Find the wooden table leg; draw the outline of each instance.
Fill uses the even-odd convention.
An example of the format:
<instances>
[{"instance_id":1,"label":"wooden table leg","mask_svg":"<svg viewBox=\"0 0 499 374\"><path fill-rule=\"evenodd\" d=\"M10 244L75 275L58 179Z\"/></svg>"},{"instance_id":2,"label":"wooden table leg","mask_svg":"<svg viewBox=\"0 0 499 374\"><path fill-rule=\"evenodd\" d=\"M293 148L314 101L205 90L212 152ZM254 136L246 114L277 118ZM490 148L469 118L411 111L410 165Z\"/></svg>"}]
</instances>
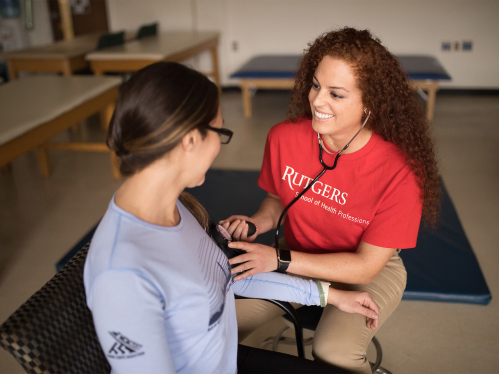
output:
<instances>
[{"instance_id":1,"label":"wooden table leg","mask_svg":"<svg viewBox=\"0 0 499 374\"><path fill-rule=\"evenodd\" d=\"M50 161L47 148L44 145L37 147L37 151L39 163L40 171L43 177L44 176L48 176L51 174L51 170Z\"/></svg>"},{"instance_id":2,"label":"wooden table leg","mask_svg":"<svg viewBox=\"0 0 499 374\"><path fill-rule=\"evenodd\" d=\"M115 107L115 102L108 104L100 113L101 125L105 131L106 129L106 135ZM119 179L122 177L119 168L120 164L120 160L113 151L111 153L111 163L113 175L114 179Z\"/></svg>"},{"instance_id":3,"label":"wooden table leg","mask_svg":"<svg viewBox=\"0 0 499 374\"><path fill-rule=\"evenodd\" d=\"M8 163L6 164L1 166L0 169L3 175L4 174L8 174L12 172L12 163Z\"/></svg>"},{"instance_id":4,"label":"wooden table leg","mask_svg":"<svg viewBox=\"0 0 499 374\"><path fill-rule=\"evenodd\" d=\"M69 60L65 60L63 61L62 61L60 66L61 70L63 76L68 77L72 76L73 71L72 70L71 64ZM71 130L76 133L78 132L80 127L80 123L76 123L75 125L71 127Z\"/></svg>"},{"instance_id":5,"label":"wooden table leg","mask_svg":"<svg viewBox=\"0 0 499 374\"><path fill-rule=\"evenodd\" d=\"M219 70L218 53L218 49L215 45L215 47L211 48L212 61L213 75L215 82L218 87L219 91L220 96L222 92L221 90L221 86Z\"/></svg>"},{"instance_id":6,"label":"wooden table leg","mask_svg":"<svg viewBox=\"0 0 499 374\"><path fill-rule=\"evenodd\" d=\"M252 116L252 105L251 101L250 88L248 83L245 79L241 79L240 83L241 87L242 94L243 106L244 114L246 118L251 118Z\"/></svg>"},{"instance_id":7,"label":"wooden table leg","mask_svg":"<svg viewBox=\"0 0 499 374\"><path fill-rule=\"evenodd\" d=\"M18 79L18 72L16 68L15 67L15 63L9 60L7 62L9 74L9 79L12 81Z\"/></svg>"},{"instance_id":8,"label":"wooden table leg","mask_svg":"<svg viewBox=\"0 0 499 374\"><path fill-rule=\"evenodd\" d=\"M98 68L96 68L92 66L92 70L94 74L94 76L102 76L104 75L104 71Z\"/></svg>"},{"instance_id":9,"label":"wooden table leg","mask_svg":"<svg viewBox=\"0 0 499 374\"><path fill-rule=\"evenodd\" d=\"M427 116L429 123L432 123L434 117L434 113L436 97L436 92L438 89L438 87L433 86L428 88L428 93L427 112Z\"/></svg>"},{"instance_id":10,"label":"wooden table leg","mask_svg":"<svg viewBox=\"0 0 499 374\"><path fill-rule=\"evenodd\" d=\"M101 126L102 128L106 133L107 135L107 130L109 126L115 108L115 104L113 103L114 104L110 104L99 113L100 117Z\"/></svg>"},{"instance_id":11,"label":"wooden table leg","mask_svg":"<svg viewBox=\"0 0 499 374\"><path fill-rule=\"evenodd\" d=\"M64 60L62 66L62 70L63 76L70 77L68 76L72 76L72 70L71 65L69 60Z\"/></svg>"},{"instance_id":12,"label":"wooden table leg","mask_svg":"<svg viewBox=\"0 0 499 374\"><path fill-rule=\"evenodd\" d=\"M426 108L427 118L429 123L433 122L436 97L436 93L439 89L439 85L438 81L434 80L415 80L411 82L413 83L415 89L420 89L427 92Z\"/></svg>"}]
</instances>

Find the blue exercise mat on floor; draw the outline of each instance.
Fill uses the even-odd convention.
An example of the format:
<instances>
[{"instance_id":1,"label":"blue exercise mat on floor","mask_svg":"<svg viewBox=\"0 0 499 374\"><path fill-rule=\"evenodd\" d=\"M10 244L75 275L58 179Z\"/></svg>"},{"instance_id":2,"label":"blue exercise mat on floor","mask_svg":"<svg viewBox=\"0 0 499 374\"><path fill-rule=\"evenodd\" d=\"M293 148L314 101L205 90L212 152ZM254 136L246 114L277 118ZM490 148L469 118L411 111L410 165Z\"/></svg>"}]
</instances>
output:
<instances>
[{"instance_id":1,"label":"blue exercise mat on floor","mask_svg":"<svg viewBox=\"0 0 499 374\"><path fill-rule=\"evenodd\" d=\"M491 294L472 248L466 236L455 209L442 180L441 181L443 191L442 202L442 212L440 223L436 229L420 227L416 248L403 250L400 254L408 271L408 282L404 295L404 299L413 300L426 300L471 303L487 305L491 300Z\"/></svg>"},{"instance_id":2,"label":"blue exercise mat on floor","mask_svg":"<svg viewBox=\"0 0 499 374\"><path fill-rule=\"evenodd\" d=\"M453 204L442 182L443 191L441 223L437 229L433 230L422 227L420 229L416 248L401 250L401 256L408 271L408 282L403 298L407 300L420 300L485 304L490 303L491 295L479 265L460 222ZM267 193L257 186L259 172L245 171L208 170L204 185L187 190L204 205L213 221L217 222L234 214L251 215L255 213ZM86 243L90 240L95 230L95 226L56 266L58 270ZM273 243L273 231L258 236L256 242L267 244Z\"/></svg>"},{"instance_id":3,"label":"blue exercise mat on floor","mask_svg":"<svg viewBox=\"0 0 499 374\"><path fill-rule=\"evenodd\" d=\"M486 304L490 303L491 295L472 249L462 227L454 207L442 182L443 192L441 224L434 231L421 226L416 248L401 250L401 256L408 271L408 282L403 298L407 300L421 300ZM239 171L209 170L205 182L202 186L187 190L193 195L204 205L214 222L228 217L234 214L241 214L250 216L255 213L267 193L257 186L259 172ZM256 242L267 244L274 242L273 231L258 236Z\"/></svg>"}]
</instances>

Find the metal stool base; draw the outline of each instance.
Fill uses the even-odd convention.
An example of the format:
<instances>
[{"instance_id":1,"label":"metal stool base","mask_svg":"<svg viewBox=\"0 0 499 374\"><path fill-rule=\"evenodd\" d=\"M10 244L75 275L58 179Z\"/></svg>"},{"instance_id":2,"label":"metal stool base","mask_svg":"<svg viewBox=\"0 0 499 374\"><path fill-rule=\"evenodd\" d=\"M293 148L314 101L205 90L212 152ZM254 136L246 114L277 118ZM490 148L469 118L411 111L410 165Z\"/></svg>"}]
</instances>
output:
<instances>
[{"instance_id":1,"label":"metal stool base","mask_svg":"<svg viewBox=\"0 0 499 374\"><path fill-rule=\"evenodd\" d=\"M374 370L373 374L392 374L389 370L382 368L384 367L380 367L375 371Z\"/></svg>"}]
</instances>

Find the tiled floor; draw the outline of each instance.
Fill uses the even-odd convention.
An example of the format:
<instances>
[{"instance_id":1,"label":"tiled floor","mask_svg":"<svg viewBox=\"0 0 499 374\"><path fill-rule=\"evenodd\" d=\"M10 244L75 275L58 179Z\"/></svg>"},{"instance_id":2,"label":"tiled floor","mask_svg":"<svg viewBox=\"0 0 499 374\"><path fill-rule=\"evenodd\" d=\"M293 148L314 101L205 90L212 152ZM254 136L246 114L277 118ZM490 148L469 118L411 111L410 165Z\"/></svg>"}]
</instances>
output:
<instances>
[{"instance_id":1,"label":"tiled floor","mask_svg":"<svg viewBox=\"0 0 499 374\"><path fill-rule=\"evenodd\" d=\"M48 178L39 177L35 152L24 155L13 162L13 171L9 174L0 174L0 322L4 320L32 294L54 275L56 262L95 224L104 212L113 193L120 183L112 178L108 154L101 154L52 151L53 174ZM437 143L442 175L493 295L499 293L499 161L499 97L478 97L442 95L437 98L435 119L433 129ZM499 364L499 306L495 297L488 306L429 302L404 301L378 334L384 351L383 366L395 373L497 373ZM261 163L266 135L272 125L284 118L289 92L258 92L254 98L254 116L250 121L243 118L239 92L225 92L222 98L222 107L226 126L234 130L235 135L230 145L225 147L215 161L214 168L259 170ZM257 345L266 337L283 326L283 322L279 319L266 325L247 338L246 343ZM0 374L24 373L22 369L8 353L0 349ZM78 131L87 136L99 136L98 124L91 120ZM294 348L283 346L282 351L294 352Z\"/></svg>"}]
</instances>

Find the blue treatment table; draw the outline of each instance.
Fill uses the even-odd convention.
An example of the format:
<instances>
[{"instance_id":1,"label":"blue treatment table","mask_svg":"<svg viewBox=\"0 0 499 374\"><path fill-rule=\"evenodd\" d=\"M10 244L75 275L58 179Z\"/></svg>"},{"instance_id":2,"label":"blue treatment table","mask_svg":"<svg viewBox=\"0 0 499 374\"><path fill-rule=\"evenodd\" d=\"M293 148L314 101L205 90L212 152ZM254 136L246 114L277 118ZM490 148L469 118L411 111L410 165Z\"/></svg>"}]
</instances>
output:
<instances>
[{"instance_id":1,"label":"blue treatment table","mask_svg":"<svg viewBox=\"0 0 499 374\"><path fill-rule=\"evenodd\" d=\"M239 79L242 93L244 113L246 118L251 118L252 114L251 95L249 90L258 88L267 89L291 89L294 84L295 75L301 56L299 55L260 55L251 59L230 77ZM435 57L430 56L416 55L399 55L397 57L406 72L408 77L417 89L421 92L425 91L429 93L424 97L427 102L427 115L430 122L433 120L435 102L440 80L450 80L451 78Z\"/></svg>"}]
</instances>

